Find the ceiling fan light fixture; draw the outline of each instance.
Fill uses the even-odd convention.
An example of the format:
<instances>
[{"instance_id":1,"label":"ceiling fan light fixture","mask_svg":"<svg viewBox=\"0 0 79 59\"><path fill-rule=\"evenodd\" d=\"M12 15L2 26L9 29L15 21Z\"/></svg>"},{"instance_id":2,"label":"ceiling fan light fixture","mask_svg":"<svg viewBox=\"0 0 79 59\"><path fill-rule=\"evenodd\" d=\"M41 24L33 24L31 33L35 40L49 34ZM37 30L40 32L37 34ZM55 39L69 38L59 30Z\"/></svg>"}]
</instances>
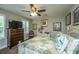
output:
<instances>
[{"instance_id":1,"label":"ceiling fan light fixture","mask_svg":"<svg viewBox=\"0 0 79 59\"><path fill-rule=\"evenodd\" d=\"M37 16L37 13L35 12L31 12L31 16Z\"/></svg>"}]
</instances>

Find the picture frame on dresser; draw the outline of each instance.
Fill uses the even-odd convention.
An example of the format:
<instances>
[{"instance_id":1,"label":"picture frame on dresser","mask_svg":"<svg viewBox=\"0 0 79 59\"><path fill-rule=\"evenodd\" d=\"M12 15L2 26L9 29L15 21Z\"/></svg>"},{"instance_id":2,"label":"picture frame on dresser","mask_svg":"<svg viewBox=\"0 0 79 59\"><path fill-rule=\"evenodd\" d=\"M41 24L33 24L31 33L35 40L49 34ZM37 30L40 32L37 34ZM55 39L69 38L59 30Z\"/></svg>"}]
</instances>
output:
<instances>
[{"instance_id":1,"label":"picture frame on dresser","mask_svg":"<svg viewBox=\"0 0 79 59\"><path fill-rule=\"evenodd\" d=\"M71 24L71 12L69 12L65 17L65 23L67 26Z\"/></svg>"},{"instance_id":2,"label":"picture frame on dresser","mask_svg":"<svg viewBox=\"0 0 79 59\"><path fill-rule=\"evenodd\" d=\"M73 21L73 25L79 25L79 7L77 7L73 12L73 19L74 17Z\"/></svg>"}]
</instances>

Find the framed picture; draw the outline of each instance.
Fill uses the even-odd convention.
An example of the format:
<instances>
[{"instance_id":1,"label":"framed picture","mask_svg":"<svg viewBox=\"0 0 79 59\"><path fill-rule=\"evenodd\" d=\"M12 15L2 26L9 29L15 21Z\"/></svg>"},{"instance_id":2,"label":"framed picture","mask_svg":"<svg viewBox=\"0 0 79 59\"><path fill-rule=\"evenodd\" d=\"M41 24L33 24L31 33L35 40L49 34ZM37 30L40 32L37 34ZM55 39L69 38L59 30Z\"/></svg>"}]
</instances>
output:
<instances>
[{"instance_id":1,"label":"framed picture","mask_svg":"<svg viewBox=\"0 0 79 59\"><path fill-rule=\"evenodd\" d=\"M46 19L44 20L42 20L42 25L43 27L47 26L47 21L49 20Z\"/></svg>"},{"instance_id":2,"label":"framed picture","mask_svg":"<svg viewBox=\"0 0 79 59\"><path fill-rule=\"evenodd\" d=\"M71 11L70 14L69 12L65 18L65 23L66 25L70 25L71 23Z\"/></svg>"},{"instance_id":3,"label":"framed picture","mask_svg":"<svg viewBox=\"0 0 79 59\"><path fill-rule=\"evenodd\" d=\"M73 11L74 21L74 25L79 25L79 7L78 7Z\"/></svg>"},{"instance_id":4,"label":"framed picture","mask_svg":"<svg viewBox=\"0 0 79 59\"><path fill-rule=\"evenodd\" d=\"M56 31L61 31L61 22L57 22L53 23L53 30Z\"/></svg>"},{"instance_id":5,"label":"framed picture","mask_svg":"<svg viewBox=\"0 0 79 59\"><path fill-rule=\"evenodd\" d=\"M37 24L32 24L32 28L33 30L37 30Z\"/></svg>"}]
</instances>

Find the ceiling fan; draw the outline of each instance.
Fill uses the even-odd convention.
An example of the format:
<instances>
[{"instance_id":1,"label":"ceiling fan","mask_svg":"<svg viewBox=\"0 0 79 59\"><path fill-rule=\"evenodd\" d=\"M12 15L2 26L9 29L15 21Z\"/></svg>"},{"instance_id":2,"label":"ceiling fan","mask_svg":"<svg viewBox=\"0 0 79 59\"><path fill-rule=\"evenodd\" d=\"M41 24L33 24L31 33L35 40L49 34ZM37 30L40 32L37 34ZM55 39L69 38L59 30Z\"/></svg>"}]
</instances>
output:
<instances>
[{"instance_id":1,"label":"ceiling fan","mask_svg":"<svg viewBox=\"0 0 79 59\"><path fill-rule=\"evenodd\" d=\"M38 16L36 15L41 16L40 12L45 12L47 10L45 9L38 10L34 5L35 4L30 4L31 10L32 11L22 10L24 12L28 12L32 14L29 16Z\"/></svg>"}]
</instances>

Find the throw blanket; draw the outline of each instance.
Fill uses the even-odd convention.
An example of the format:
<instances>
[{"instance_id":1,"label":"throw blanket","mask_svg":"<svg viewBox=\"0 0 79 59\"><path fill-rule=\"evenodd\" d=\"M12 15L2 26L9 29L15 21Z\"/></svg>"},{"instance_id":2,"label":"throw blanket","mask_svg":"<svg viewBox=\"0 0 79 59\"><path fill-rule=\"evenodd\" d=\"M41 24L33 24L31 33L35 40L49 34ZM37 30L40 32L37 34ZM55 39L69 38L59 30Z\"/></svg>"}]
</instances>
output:
<instances>
[{"instance_id":1,"label":"throw blanket","mask_svg":"<svg viewBox=\"0 0 79 59\"><path fill-rule=\"evenodd\" d=\"M37 51L42 54L50 54L54 53L52 54L58 53L56 51L54 42L47 37L44 37L38 36L34 38L24 42L24 45L25 47L30 49L34 51Z\"/></svg>"}]
</instances>

